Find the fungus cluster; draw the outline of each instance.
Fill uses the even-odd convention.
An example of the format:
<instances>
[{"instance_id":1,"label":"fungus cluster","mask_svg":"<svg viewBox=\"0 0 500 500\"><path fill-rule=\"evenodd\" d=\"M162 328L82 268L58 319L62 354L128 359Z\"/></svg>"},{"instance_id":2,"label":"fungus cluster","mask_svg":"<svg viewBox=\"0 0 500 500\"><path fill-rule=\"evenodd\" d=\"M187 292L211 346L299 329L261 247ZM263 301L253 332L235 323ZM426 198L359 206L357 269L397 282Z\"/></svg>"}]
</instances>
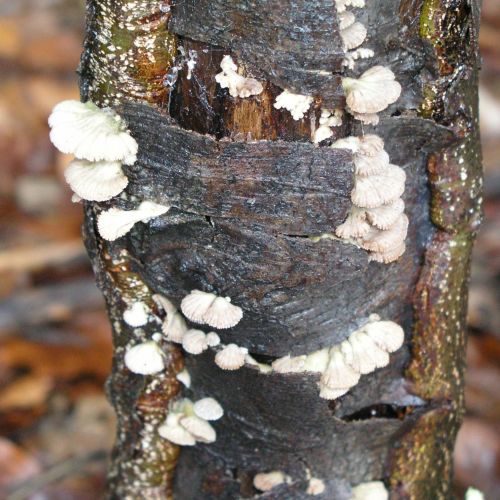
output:
<instances>
[{"instance_id":1,"label":"fungus cluster","mask_svg":"<svg viewBox=\"0 0 500 500\"><path fill-rule=\"evenodd\" d=\"M101 212L97 218L97 224L99 233L101 237L109 241L113 241L123 236L129 232L136 223L141 222L146 222L167 212L170 207L157 204L150 201L144 201L134 210L124 210L114 207Z\"/></svg>"},{"instance_id":2,"label":"fungus cluster","mask_svg":"<svg viewBox=\"0 0 500 500\"><path fill-rule=\"evenodd\" d=\"M106 201L118 195L127 186L128 180L122 170L122 164L130 165L135 162L138 149L137 143L128 131L124 122L116 112L109 108L101 109L89 100L85 104L75 100L66 100L56 105L49 117L50 137L53 144L62 152L66 154L73 154L76 158L68 166L65 172L65 178L72 189L79 198L91 201Z\"/></svg>"},{"instance_id":3,"label":"fungus cluster","mask_svg":"<svg viewBox=\"0 0 500 500\"><path fill-rule=\"evenodd\" d=\"M273 103L274 108L279 109L283 108L290 112L294 120L301 120L309 109L313 101L313 97L304 95L292 93L285 89L282 93L277 96L274 105Z\"/></svg>"},{"instance_id":4,"label":"fungus cluster","mask_svg":"<svg viewBox=\"0 0 500 500\"><path fill-rule=\"evenodd\" d=\"M333 132L330 127L338 127L342 125L343 110L339 109L332 110L326 109L322 109L319 121L319 127L315 131L313 135L313 142L318 143L329 138L333 136Z\"/></svg>"},{"instance_id":5,"label":"fungus cluster","mask_svg":"<svg viewBox=\"0 0 500 500\"><path fill-rule=\"evenodd\" d=\"M220 336L214 332L206 333L198 329L189 329L182 315L167 298L155 294L154 298L158 305L167 313L161 329L168 340L175 343L182 344L183 349L190 354L198 355L210 348L221 346L215 356L215 362L222 370L235 370L241 368L249 358L247 349L233 344L224 345L220 343ZM187 319L196 323L206 323L216 328L221 329L229 328L236 325L242 318L243 312L240 307L231 304L229 297L219 297L211 293L194 290L181 301L181 309Z\"/></svg>"},{"instance_id":6,"label":"fungus cluster","mask_svg":"<svg viewBox=\"0 0 500 500\"><path fill-rule=\"evenodd\" d=\"M221 61L220 66L222 71L215 76L215 79L220 86L229 90L229 94L233 97L247 98L248 97L261 94L263 90L262 84L253 78L248 78L244 77L238 73L238 67L234 62L230 55L225 55Z\"/></svg>"},{"instance_id":7,"label":"fungus cluster","mask_svg":"<svg viewBox=\"0 0 500 500\"><path fill-rule=\"evenodd\" d=\"M408 219L404 212L405 205L401 197L404 191L406 176L404 171L400 167L391 164L382 139L375 135L368 135L361 137L350 137L338 140L331 146L335 148L346 148L352 150L355 169L355 181L354 188L351 194L352 208L345 222L336 228L336 236L351 241L370 252L370 259L382 263L389 263L398 259L405 251L405 240L408 229Z\"/></svg>"},{"instance_id":8,"label":"fungus cluster","mask_svg":"<svg viewBox=\"0 0 500 500\"><path fill-rule=\"evenodd\" d=\"M347 7L359 8L363 8L365 4L364 0L336 0L336 5L339 23L340 35L343 43L343 47L346 54L342 64L350 69L354 68L356 60L369 58L374 56L373 50L360 47L366 39L367 35L367 29L363 24L356 20L354 13L347 10Z\"/></svg>"},{"instance_id":9,"label":"fungus cluster","mask_svg":"<svg viewBox=\"0 0 500 500\"><path fill-rule=\"evenodd\" d=\"M168 416L165 421L158 429L159 435L173 443L182 446L194 446L197 442L206 443L213 443L216 439L216 432L209 422L220 419L224 413L223 409L219 403L213 398L204 398L194 403L190 400L185 398L175 401L170 407Z\"/></svg>"},{"instance_id":10,"label":"fungus cluster","mask_svg":"<svg viewBox=\"0 0 500 500\"><path fill-rule=\"evenodd\" d=\"M336 399L347 393L354 386L359 382L361 376L372 372L389 364L389 354L394 352L402 346L404 341L404 333L402 328L393 321L381 321L379 315L371 315L367 324L351 334L348 339L330 349L326 348L307 355L295 357L286 356L273 362L272 369L278 373L293 373L310 372L321 373L320 386L320 397L331 400Z\"/></svg>"}]
</instances>

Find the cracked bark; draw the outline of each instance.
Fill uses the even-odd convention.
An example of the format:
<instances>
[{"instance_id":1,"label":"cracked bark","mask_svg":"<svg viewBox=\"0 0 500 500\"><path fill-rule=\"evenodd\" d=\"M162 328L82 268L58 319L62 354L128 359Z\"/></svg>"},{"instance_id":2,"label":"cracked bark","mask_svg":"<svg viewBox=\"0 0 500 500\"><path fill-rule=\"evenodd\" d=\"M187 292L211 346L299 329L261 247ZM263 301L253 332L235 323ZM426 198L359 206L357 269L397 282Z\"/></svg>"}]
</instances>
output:
<instances>
[{"instance_id":1,"label":"cracked bark","mask_svg":"<svg viewBox=\"0 0 500 500\"><path fill-rule=\"evenodd\" d=\"M130 182L125 195L106 203L87 203L84 236L99 284L105 295L114 332L115 356L107 391L118 415L118 434L110 468L109 493L110 498L306 498L307 472L326 481L326 492L316 498L349 499L351 487L364 481L383 480L395 499L450 498L453 444L463 411L464 326L470 250L480 218L481 172L477 122L477 40L479 0L373 0L355 15L369 30L368 47L375 50L375 58L357 63L356 74L378 63L391 68L404 89L400 100L382 113L378 127L363 127L348 118L335 132L335 138L372 131L384 138L391 160L408 174L404 198L410 223L406 254L393 265L369 263L365 251L337 240L312 241L309 237L332 231L345 217L353 184L350 152L311 145L311 123L318 119L321 105L343 106L344 98L339 82L342 54L333 0L272 1L178 0L172 7L168 1L88 0L88 29L80 71L82 98L115 107L126 119L139 144L139 159L127 172ZM406 345L391 357L391 365L364 377L347 395L332 403L318 398L317 377L303 374L264 375L249 367L226 373L213 364L213 352L185 357L178 347L163 341L168 367L161 375L144 377L131 374L123 365L124 346L149 337L160 328L155 322L135 330L122 321L126 298L144 299L161 319L151 294L162 293L176 304L193 288L228 295L244 309L244 320L232 329L219 332L223 342L241 345L266 362L289 353L302 354L342 341L374 312L404 326ZM156 429L166 416L168 403L182 392L189 398L214 397L225 407L225 418L215 423L218 437L214 444L180 449L159 437ZM169 213L146 224L137 224L128 235L112 243L101 240L96 230L96 213L111 206L132 207L141 198L174 205ZM223 54L231 54L237 63L264 83L264 93L249 99L232 98L214 82ZM315 102L303 121L293 121L289 113L271 105L284 87L315 96ZM252 486L254 473L282 469L294 480L260 496ZM191 79L184 64L173 87L172 66L183 61L177 47L198 53ZM185 364L194 380L191 389L182 391L175 377Z\"/></svg>"}]
</instances>

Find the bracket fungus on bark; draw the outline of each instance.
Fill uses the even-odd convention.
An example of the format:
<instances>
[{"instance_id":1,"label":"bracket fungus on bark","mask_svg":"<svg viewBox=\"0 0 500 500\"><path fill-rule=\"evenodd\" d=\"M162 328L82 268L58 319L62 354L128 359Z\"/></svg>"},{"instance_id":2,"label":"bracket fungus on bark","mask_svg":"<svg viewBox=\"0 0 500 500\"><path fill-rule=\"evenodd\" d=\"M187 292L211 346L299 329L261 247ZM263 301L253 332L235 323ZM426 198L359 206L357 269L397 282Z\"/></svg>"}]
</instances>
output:
<instances>
[{"instance_id":1,"label":"bracket fungus on bark","mask_svg":"<svg viewBox=\"0 0 500 500\"><path fill-rule=\"evenodd\" d=\"M75 155L76 159L69 164L65 172L65 179L78 197L90 201L107 201L122 192L128 184L128 180L122 170L122 164L132 165L136 160L138 145L127 129L126 124L116 112L109 108L101 109L89 100L85 104L75 100L66 100L56 105L48 119L51 141L61 152Z\"/></svg>"},{"instance_id":2,"label":"bracket fungus on bark","mask_svg":"<svg viewBox=\"0 0 500 500\"><path fill-rule=\"evenodd\" d=\"M233 97L245 98L261 94L263 90L262 84L254 78L248 78L238 74L238 68L231 57L230 55L225 55L220 64L222 71L215 76L215 79L220 86L229 90L229 94Z\"/></svg>"},{"instance_id":3,"label":"bracket fungus on bark","mask_svg":"<svg viewBox=\"0 0 500 500\"><path fill-rule=\"evenodd\" d=\"M274 104L272 105L277 109L281 109L283 108L290 112L294 120L298 121L302 119L309 109L314 99L310 96L293 93L285 89L282 93L277 96Z\"/></svg>"},{"instance_id":4,"label":"bracket fungus on bark","mask_svg":"<svg viewBox=\"0 0 500 500\"><path fill-rule=\"evenodd\" d=\"M230 371L239 369L245 364L247 355L248 353L248 349L240 347L235 344L230 344L222 348L215 356L215 362L221 369Z\"/></svg>"},{"instance_id":5,"label":"bracket fungus on bark","mask_svg":"<svg viewBox=\"0 0 500 500\"><path fill-rule=\"evenodd\" d=\"M127 350L124 357L124 361L127 368L134 373L144 375L151 375L163 371L165 367L164 360L164 353L155 341L148 341L135 345Z\"/></svg>"},{"instance_id":6,"label":"bracket fungus on bark","mask_svg":"<svg viewBox=\"0 0 500 500\"><path fill-rule=\"evenodd\" d=\"M186 318L195 323L202 324L207 324L212 327L219 329L226 329L231 328L238 324L243 315L242 309L238 306L232 305L230 297L219 297L212 293L209 293L198 290L194 290L181 301L181 309Z\"/></svg>"},{"instance_id":7,"label":"bracket fungus on bark","mask_svg":"<svg viewBox=\"0 0 500 500\"><path fill-rule=\"evenodd\" d=\"M102 238L109 241L113 241L123 236L129 232L136 223L141 222L147 222L151 219L160 216L168 211L170 207L161 205L148 201L144 201L134 210L124 210L114 207L100 213L97 219L98 231Z\"/></svg>"},{"instance_id":8,"label":"bracket fungus on bark","mask_svg":"<svg viewBox=\"0 0 500 500\"><path fill-rule=\"evenodd\" d=\"M124 311L123 316L124 321L130 326L135 327L139 327L145 325L148 321L148 309L145 303L140 301L136 301L138 302L134 302Z\"/></svg>"},{"instance_id":9,"label":"bracket fungus on bark","mask_svg":"<svg viewBox=\"0 0 500 500\"><path fill-rule=\"evenodd\" d=\"M213 443L216 439L216 432L210 424L208 420L217 420L223 417L223 409L215 399L211 398L205 398L194 403L189 398L184 398L174 402L171 406L169 413L165 421L158 429L159 435L175 444L182 446L194 446L197 442L206 443Z\"/></svg>"},{"instance_id":10,"label":"bracket fungus on bark","mask_svg":"<svg viewBox=\"0 0 500 500\"><path fill-rule=\"evenodd\" d=\"M346 220L335 231L338 237L351 241L370 252L370 259L382 263L389 263L398 259L404 252L406 247L404 241L407 235L409 221L404 212L404 202L401 198L405 189L406 174L400 167L391 164L389 156L385 150L383 140L376 135L370 134L363 137L351 137L338 140L331 145L335 148L349 148L353 153L353 159L355 167L355 184L351 194L353 206Z\"/></svg>"},{"instance_id":11,"label":"bracket fungus on bark","mask_svg":"<svg viewBox=\"0 0 500 500\"><path fill-rule=\"evenodd\" d=\"M348 108L357 113L377 113L385 109L391 104L397 101L401 93L401 86L395 79L395 75L389 68L382 66L374 66L363 73L358 79L347 77L342 78L343 87L346 94L346 100Z\"/></svg>"},{"instance_id":12,"label":"bracket fungus on bark","mask_svg":"<svg viewBox=\"0 0 500 500\"><path fill-rule=\"evenodd\" d=\"M110 162L104 161L93 162L86 160L74 160L69 163L64 173L65 179L75 194L81 198L90 201L106 201L120 194L126 187L128 183L128 178L124 175L121 162L117 161Z\"/></svg>"}]
</instances>

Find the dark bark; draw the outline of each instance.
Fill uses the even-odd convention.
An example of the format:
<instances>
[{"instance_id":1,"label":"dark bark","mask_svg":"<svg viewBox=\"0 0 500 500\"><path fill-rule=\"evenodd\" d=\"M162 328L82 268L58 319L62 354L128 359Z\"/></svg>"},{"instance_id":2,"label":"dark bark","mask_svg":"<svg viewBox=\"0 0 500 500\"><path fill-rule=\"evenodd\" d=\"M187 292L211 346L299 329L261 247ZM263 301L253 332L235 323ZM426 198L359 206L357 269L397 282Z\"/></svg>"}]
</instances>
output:
<instances>
[{"instance_id":1,"label":"dark bark","mask_svg":"<svg viewBox=\"0 0 500 500\"><path fill-rule=\"evenodd\" d=\"M108 389L119 418L119 433L110 474L110 497L204 499L261 498L306 498L307 472L326 481L326 492L316 498L349 499L351 486L366 481L383 480L394 498L449 498L454 440L463 410L464 327L470 250L480 217L481 173L477 124L477 37L479 6L477 0L373 0L355 14L367 27L375 58L357 63L356 74L378 63L391 67L404 88L400 100L382 113L379 126L363 128L384 138L391 160L408 174L404 198L410 223L406 254L392 265L369 262L365 251L338 240L309 238L333 231L347 214L353 181L351 152L310 145L310 121L316 120L322 105L343 105L344 97L339 83L342 55L333 1L177 1L169 13L166 2L141 1L132 9L130 1L89 0L88 35L81 68L83 97L118 107L139 143L139 162L126 170L130 180L125 196L109 203L86 205L85 237L99 283L104 292L114 328L115 358ZM184 358L176 345L162 343L170 364L160 376L140 377L129 373L123 365L124 347L131 338L144 339L159 328L152 323L138 332L122 322L123 296L137 296L152 306L151 293L163 293L177 305L192 288L228 295L245 310L243 320L235 328L219 332L224 343L235 342L266 362L289 353L302 354L343 341L374 312L404 326L407 344L391 358L391 365L366 376L348 394L332 403L318 398L317 376L264 374L248 366L235 372L222 372L213 362L214 351ZM217 442L181 450L158 437L156 430L180 389L175 376L185 362L194 383L184 394L194 400L206 396L215 397L225 409L225 418L215 423ZM107 206L134 206L136 197L174 206L170 212L146 224L137 224L127 236L112 243L101 240L95 228L96 213ZM254 76L268 80L261 96L235 100L214 84L221 57L228 52ZM280 86L316 96L306 119L294 123L286 112L271 107ZM171 71L177 45L198 51L198 60L191 79L182 68L171 94L161 83ZM251 485L255 472L283 469L294 481L259 496ZM348 118L336 136L361 135L361 127ZM103 39L117 48L111 63Z\"/></svg>"}]
</instances>

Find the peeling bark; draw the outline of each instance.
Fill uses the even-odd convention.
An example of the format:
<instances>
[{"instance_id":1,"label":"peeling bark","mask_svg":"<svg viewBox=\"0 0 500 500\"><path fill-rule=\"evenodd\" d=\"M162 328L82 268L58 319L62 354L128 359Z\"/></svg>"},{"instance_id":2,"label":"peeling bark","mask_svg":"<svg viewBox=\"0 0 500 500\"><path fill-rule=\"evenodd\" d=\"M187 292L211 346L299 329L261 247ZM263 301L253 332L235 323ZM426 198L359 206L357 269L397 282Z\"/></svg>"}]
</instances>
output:
<instances>
[{"instance_id":1,"label":"peeling bark","mask_svg":"<svg viewBox=\"0 0 500 500\"><path fill-rule=\"evenodd\" d=\"M82 97L118 109L139 144L139 160L125 171L130 181L124 195L105 203L87 203L84 236L113 324L115 356L107 391L118 415L118 437L110 468L110 498L230 499L235 498L305 498L309 476L321 478L327 487L316 499L349 499L354 485L367 481L384 481L394 499L450 498L453 444L463 411L464 330L470 252L481 214L481 168L477 122L478 0L373 0L355 14L368 30L367 46L375 51L374 59L357 61L355 75L379 63L391 68L404 89L400 99L380 114L380 125L364 128L347 115L332 139L371 132L383 137L392 162L404 168L407 178L404 200L410 223L406 253L390 265L369 262L367 252L340 239L319 236L332 233L348 213L354 178L351 151L310 144L322 107L343 107L345 100L340 82L343 54L334 2L327 0L272 2L181 0L176 2L88 0L88 32L80 70ZM177 345L161 340L168 367L161 374L144 377L129 373L122 360L126 347L158 333L163 315L151 299L153 293L165 294L176 306L193 288L228 296L245 311L237 327L219 332L222 342L241 345L263 363L288 354L300 355L340 343L375 313L404 327L406 342L386 367L366 376L344 396L332 402L318 398L317 374L264 374L250 364L235 372L224 372L214 365L212 348L198 356L187 355ZM157 428L167 416L168 404L181 394L194 400L210 395L224 406L225 416L215 423L217 442L181 449L158 436ZM101 239L96 228L97 213L109 207L132 208L145 199L173 207L166 215L136 225L128 235L111 243ZM245 72L263 81L264 93L247 99L233 98L214 81L224 54L230 54ZM295 122L288 112L271 106L283 88L314 96L313 104L303 120ZM145 301L158 319L138 329L122 321L128 299ZM255 473L282 469L292 480L260 495L251 485ZM192 377L192 387L182 390L175 376L185 365ZM196 64L189 73L185 64L191 50L196 52Z\"/></svg>"}]
</instances>

